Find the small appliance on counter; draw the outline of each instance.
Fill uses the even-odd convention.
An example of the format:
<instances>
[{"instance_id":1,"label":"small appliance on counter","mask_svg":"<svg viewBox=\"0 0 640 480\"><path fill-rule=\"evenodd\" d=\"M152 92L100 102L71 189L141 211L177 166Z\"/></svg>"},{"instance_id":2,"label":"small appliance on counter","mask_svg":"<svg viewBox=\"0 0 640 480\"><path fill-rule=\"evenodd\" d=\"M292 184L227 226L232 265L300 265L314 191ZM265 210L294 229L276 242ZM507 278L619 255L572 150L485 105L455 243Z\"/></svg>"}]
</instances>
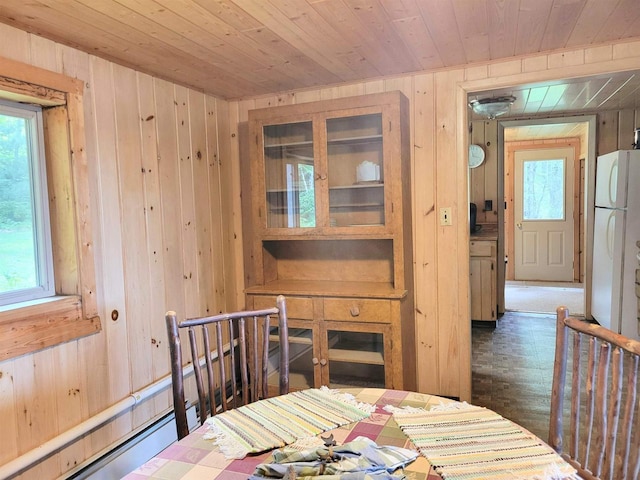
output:
<instances>
[{"instance_id":1,"label":"small appliance on counter","mask_svg":"<svg viewBox=\"0 0 640 480\"><path fill-rule=\"evenodd\" d=\"M477 213L477 207L475 203L470 203L470 233L472 234L477 232L481 229L481 225L477 225L476 223Z\"/></svg>"}]
</instances>

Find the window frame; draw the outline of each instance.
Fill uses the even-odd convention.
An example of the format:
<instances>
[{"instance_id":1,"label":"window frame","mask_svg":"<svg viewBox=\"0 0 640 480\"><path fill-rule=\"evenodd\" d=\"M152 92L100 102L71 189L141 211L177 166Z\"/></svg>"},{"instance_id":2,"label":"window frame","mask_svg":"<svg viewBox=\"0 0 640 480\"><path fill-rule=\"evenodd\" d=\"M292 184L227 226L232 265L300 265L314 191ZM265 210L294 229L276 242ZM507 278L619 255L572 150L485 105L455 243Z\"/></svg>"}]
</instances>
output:
<instances>
[{"instance_id":1,"label":"window frame","mask_svg":"<svg viewBox=\"0 0 640 480\"><path fill-rule=\"evenodd\" d=\"M26 354L101 331L101 324L97 309L95 269L91 225L83 108L84 81L6 58L0 57L0 98L15 102L36 104L42 106L44 130L43 131L49 195L49 206L55 287L55 296L0 307L0 361Z\"/></svg>"},{"instance_id":2,"label":"window frame","mask_svg":"<svg viewBox=\"0 0 640 480\"><path fill-rule=\"evenodd\" d=\"M22 104L5 100L0 100L0 114L26 120L27 138L29 145L28 166L30 173L31 199L35 240L35 248L37 285L28 288L18 289L0 293L0 305L11 305L26 301L49 297L55 295L54 281L53 258L51 243L51 236L50 217L48 205L48 195L46 165L44 146L42 107L30 104Z\"/></svg>"}]
</instances>

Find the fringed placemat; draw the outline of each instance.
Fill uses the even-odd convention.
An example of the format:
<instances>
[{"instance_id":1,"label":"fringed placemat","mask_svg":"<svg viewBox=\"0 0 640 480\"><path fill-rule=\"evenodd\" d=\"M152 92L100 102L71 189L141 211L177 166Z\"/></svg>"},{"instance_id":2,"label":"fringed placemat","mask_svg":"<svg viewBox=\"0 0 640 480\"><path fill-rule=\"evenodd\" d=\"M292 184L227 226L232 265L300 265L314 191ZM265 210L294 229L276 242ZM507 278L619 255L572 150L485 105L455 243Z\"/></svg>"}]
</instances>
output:
<instances>
[{"instance_id":1,"label":"fringed placemat","mask_svg":"<svg viewBox=\"0 0 640 480\"><path fill-rule=\"evenodd\" d=\"M490 478L494 480L502 479L517 480L554 480L577 479L575 469L561 458L557 453L537 437L496 413L488 409L458 402L452 402L433 407L428 411L420 408L385 406L385 410L393 414L394 419L403 431L435 469L446 480L477 480Z\"/></svg>"},{"instance_id":2,"label":"fringed placemat","mask_svg":"<svg viewBox=\"0 0 640 480\"><path fill-rule=\"evenodd\" d=\"M376 409L375 405L357 402L352 395L323 387L299 391L276 397L265 399L224 412L207 419L208 431L205 435L205 439L214 439L223 454L228 458L242 458L248 454L253 454L295 443L345 424L361 420L369 416Z\"/></svg>"}]
</instances>

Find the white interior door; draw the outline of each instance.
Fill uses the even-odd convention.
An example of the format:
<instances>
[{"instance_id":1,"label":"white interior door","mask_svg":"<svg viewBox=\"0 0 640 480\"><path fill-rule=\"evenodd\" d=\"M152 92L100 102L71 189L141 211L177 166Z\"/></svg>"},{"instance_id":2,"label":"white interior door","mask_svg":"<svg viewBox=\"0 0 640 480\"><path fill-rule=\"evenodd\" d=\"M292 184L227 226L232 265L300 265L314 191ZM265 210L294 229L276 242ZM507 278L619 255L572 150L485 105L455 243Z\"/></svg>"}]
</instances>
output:
<instances>
[{"instance_id":1,"label":"white interior door","mask_svg":"<svg viewBox=\"0 0 640 480\"><path fill-rule=\"evenodd\" d=\"M515 152L514 179L514 252L515 256L514 275L516 280L561 281L573 281L573 266L574 224L573 216L574 154L573 148L554 148L541 150L523 150Z\"/></svg>"}]
</instances>

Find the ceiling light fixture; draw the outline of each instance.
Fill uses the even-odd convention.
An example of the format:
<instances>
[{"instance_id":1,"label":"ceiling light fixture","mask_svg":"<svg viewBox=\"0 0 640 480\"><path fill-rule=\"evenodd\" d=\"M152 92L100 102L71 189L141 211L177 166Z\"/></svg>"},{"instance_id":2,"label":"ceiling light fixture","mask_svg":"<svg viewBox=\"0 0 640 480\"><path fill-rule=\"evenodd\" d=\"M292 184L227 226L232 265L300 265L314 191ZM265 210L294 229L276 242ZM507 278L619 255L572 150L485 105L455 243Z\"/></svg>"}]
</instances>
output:
<instances>
[{"instance_id":1,"label":"ceiling light fixture","mask_svg":"<svg viewBox=\"0 0 640 480\"><path fill-rule=\"evenodd\" d=\"M509 109L516 99L516 96L499 96L501 97L496 97L472 100L468 104L476 114L487 117L489 119L493 119L508 112Z\"/></svg>"}]
</instances>

